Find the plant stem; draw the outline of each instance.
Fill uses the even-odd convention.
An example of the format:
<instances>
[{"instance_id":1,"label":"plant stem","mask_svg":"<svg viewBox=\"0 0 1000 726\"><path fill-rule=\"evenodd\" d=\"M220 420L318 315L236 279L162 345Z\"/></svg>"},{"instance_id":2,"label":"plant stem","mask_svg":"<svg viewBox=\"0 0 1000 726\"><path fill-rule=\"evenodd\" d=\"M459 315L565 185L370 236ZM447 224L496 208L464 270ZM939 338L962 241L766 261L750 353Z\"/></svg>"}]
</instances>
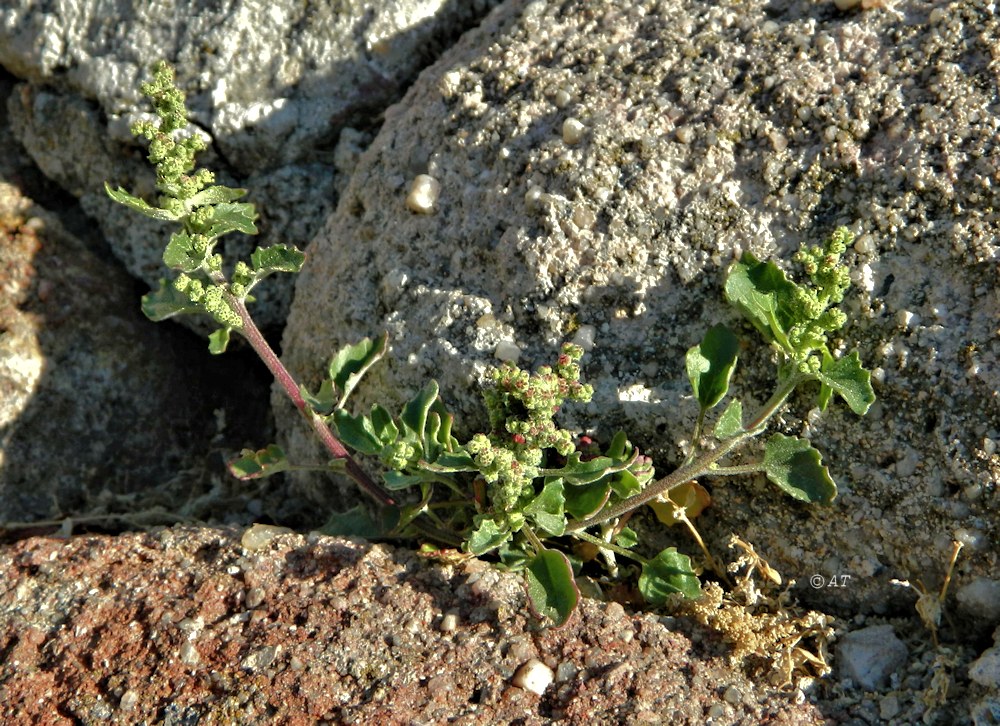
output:
<instances>
[{"instance_id":1,"label":"plant stem","mask_svg":"<svg viewBox=\"0 0 1000 726\"><path fill-rule=\"evenodd\" d=\"M325 422L304 400L299 390L297 383L263 336L250 315L244 301L231 294L227 290L224 297L241 319L242 326L239 331L252 347L270 371L280 386L302 414L326 449L336 458L346 460L346 474L379 503L392 507L397 503L387 491L371 479L353 458L345 447L333 434Z\"/></svg>"},{"instance_id":2,"label":"plant stem","mask_svg":"<svg viewBox=\"0 0 1000 726\"><path fill-rule=\"evenodd\" d=\"M691 463L683 465L668 475L646 487L642 492L585 520L570 524L566 529L566 533L578 533L592 526L606 522L628 513L649 502L655 498L688 481L711 473L710 467L729 453L761 433L764 425L780 408L797 385L809 378L805 376L794 375L777 389L742 433L722 442L713 449L705 452Z\"/></svg>"},{"instance_id":3,"label":"plant stem","mask_svg":"<svg viewBox=\"0 0 1000 726\"><path fill-rule=\"evenodd\" d=\"M602 549L608 549L618 554L644 564L648 563L648 559L626 549L607 541L589 534L583 531L576 531L574 536L590 543Z\"/></svg>"}]
</instances>

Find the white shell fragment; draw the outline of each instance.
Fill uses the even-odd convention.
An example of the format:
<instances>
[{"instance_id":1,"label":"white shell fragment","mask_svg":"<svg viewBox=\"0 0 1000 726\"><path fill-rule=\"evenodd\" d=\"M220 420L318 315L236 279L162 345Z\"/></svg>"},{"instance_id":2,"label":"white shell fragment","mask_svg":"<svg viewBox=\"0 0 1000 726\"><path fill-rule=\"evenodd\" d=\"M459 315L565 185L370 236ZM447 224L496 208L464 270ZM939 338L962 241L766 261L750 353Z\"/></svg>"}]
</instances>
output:
<instances>
[{"instance_id":1,"label":"white shell fragment","mask_svg":"<svg viewBox=\"0 0 1000 726\"><path fill-rule=\"evenodd\" d=\"M406 205L411 211L421 214L432 214L435 210L435 206L440 194L440 183L434 178L424 173L415 177L406 200Z\"/></svg>"},{"instance_id":2,"label":"white shell fragment","mask_svg":"<svg viewBox=\"0 0 1000 726\"><path fill-rule=\"evenodd\" d=\"M540 696L554 680L553 670L537 659L532 658L518 669L513 678L513 685L532 692Z\"/></svg>"}]
</instances>

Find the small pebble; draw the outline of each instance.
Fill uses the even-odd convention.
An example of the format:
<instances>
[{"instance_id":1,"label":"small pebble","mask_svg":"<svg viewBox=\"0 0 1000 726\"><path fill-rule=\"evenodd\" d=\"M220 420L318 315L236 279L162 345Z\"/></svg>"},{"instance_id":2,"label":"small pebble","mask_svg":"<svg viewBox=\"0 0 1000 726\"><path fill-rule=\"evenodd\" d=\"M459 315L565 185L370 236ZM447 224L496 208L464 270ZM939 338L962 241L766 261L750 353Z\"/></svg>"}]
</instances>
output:
<instances>
[{"instance_id":1,"label":"small pebble","mask_svg":"<svg viewBox=\"0 0 1000 726\"><path fill-rule=\"evenodd\" d=\"M440 183L430 175L422 174L415 177L406 200L406 205L411 211L421 214L430 214L434 212L440 193Z\"/></svg>"},{"instance_id":2,"label":"small pebble","mask_svg":"<svg viewBox=\"0 0 1000 726\"><path fill-rule=\"evenodd\" d=\"M564 123L562 129L562 135L564 143L572 145L579 143L585 134L586 128L582 122L574 118L568 118Z\"/></svg>"},{"instance_id":3,"label":"small pebble","mask_svg":"<svg viewBox=\"0 0 1000 726\"><path fill-rule=\"evenodd\" d=\"M542 695L554 679L553 670L537 659L532 658L521 666L513 676L513 685L532 692L538 695Z\"/></svg>"},{"instance_id":4,"label":"small pebble","mask_svg":"<svg viewBox=\"0 0 1000 726\"><path fill-rule=\"evenodd\" d=\"M272 539L281 534L289 534L293 531L287 528L270 525L258 524L254 524L244 533L241 539L241 544L244 549L251 551L256 551L261 549L267 545Z\"/></svg>"},{"instance_id":5,"label":"small pebble","mask_svg":"<svg viewBox=\"0 0 1000 726\"><path fill-rule=\"evenodd\" d=\"M440 630L443 632L454 632L458 626L458 615L450 611L443 616L440 626Z\"/></svg>"}]
</instances>

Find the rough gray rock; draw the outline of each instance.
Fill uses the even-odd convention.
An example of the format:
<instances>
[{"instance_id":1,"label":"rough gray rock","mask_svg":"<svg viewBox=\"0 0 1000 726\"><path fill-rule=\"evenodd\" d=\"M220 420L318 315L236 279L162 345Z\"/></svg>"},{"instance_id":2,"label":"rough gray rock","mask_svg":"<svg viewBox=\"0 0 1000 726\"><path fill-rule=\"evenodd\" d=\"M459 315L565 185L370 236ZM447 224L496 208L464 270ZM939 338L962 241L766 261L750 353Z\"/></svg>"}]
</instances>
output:
<instances>
[{"instance_id":1,"label":"rough gray rock","mask_svg":"<svg viewBox=\"0 0 1000 726\"><path fill-rule=\"evenodd\" d=\"M837 647L838 669L842 678L848 678L863 689L869 691L877 690L887 685L891 675L900 673L907 660L908 652L904 643L897 638L891 625L878 625L851 632L844 637Z\"/></svg>"},{"instance_id":2,"label":"rough gray rock","mask_svg":"<svg viewBox=\"0 0 1000 726\"><path fill-rule=\"evenodd\" d=\"M714 485L714 506L698 523L717 552L733 530L749 540L819 608L843 612L911 609L912 595L889 580L921 576L931 589L943 578L954 537L964 542L958 579L997 571L1000 402L998 255L998 119L989 71L1000 49L1000 28L987 3L965 0L942 7L903 1L864 11L840 12L833 3L568 2L508 1L420 76L364 154L335 213L310 249L283 344L288 365L312 385L338 347L388 329L393 351L354 400L364 410L376 399L396 408L431 376L439 379L460 431L471 432L486 424L476 388L486 366L514 356L527 368L551 361L561 340L575 338L590 349L583 370L597 391L591 405L568 412L568 422L606 437L621 427L665 469L681 459L696 411L683 372L683 354L715 321L741 325L720 299L725 267L743 249L787 263L801 242L817 242L839 224L851 226L858 240L848 259L857 282L846 303L851 319L837 350L858 348L874 375L879 401L865 420L836 405L817 424L802 396L780 423L784 432L815 438L842 491L833 508L809 508L785 499L761 480ZM774 381L768 354L754 341L744 352L733 388L750 409L765 400ZM315 459L295 413L278 402L279 425L294 457ZM438 182L437 198L407 203L412 183L424 173ZM813 573L847 586L808 589Z\"/></svg>"},{"instance_id":3,"label":"rough gray rock","mask_svg":"<svg viewBox=\"0 0 1000 726\"><path fill-rule=\"evenodd\" d=\"M10 104L16 135L45 173L73 192L101 226L113 248L132 274L154 285L164 273L160 258L169 230L114 205L103 195L104 180L152 194L152 178L128 131L141 101L139 87L153 62L164 57L176 65L180 84L187 92L195 126L211 137L217 157L208 161L226 183L248 186L263 212L260 238L226 241L226 256L245 255L257 244L289 243L304 247L334 205L337 197L337 145L341 130L353 124L371 125L372 119L453 36L476 21L497 0L393 0L375 5L357 0L314 4L252 0L117 3L114 15L98 0L78 0L52 5L32 0L13 0L0 9L0 64L28 83ZM260 289L258 315L267 326L283 322L290 299L290 284L277 278Z\"/></svg>"}]
</instances>

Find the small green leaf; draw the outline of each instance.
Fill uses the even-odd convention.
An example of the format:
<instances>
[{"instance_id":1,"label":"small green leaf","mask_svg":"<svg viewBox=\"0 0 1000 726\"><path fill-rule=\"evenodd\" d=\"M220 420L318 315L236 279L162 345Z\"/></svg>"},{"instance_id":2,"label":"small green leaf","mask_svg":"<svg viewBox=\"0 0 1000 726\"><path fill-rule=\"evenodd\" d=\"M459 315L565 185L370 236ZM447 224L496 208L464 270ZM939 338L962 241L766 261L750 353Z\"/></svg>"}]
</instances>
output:
<instances>
[{"instance_id":1,"label":"small green leaf","mask_svg":"<svg viewBox=\"0 0 1000 726\"><path fill-rule=\"evenodd\" d=\"M232 475L241 480L247 480L263 478L288 469L290 465L281 447L275 444L271 444L265 448L257 451L249 449L243 449L240 457L229 462L227 467Z\"/></svg>"},{"instance_id":2,"label":"small green leaf","mask_svg":"<svg viewBox=\"0 0 1000 726\"><path fill-rule=\"evenodd\" d=\"M649 605L663 605L671 594L679 593L690 600L701 596L700 585L688 556L679 553L676 548L672 547L661 551L656 558L643 565L638 584L640 592Z\"/></svg>"},{"instance_id":3,"label":"small green leaf","mask_svg":"<svg viewBox=\"0 0 1000 726\"><path fill-rule=\"evenodd\" d=\"M689 349L686 356L686 369L696 398L702 410L706 410L718 404L728 391L730 379L736 364L739 343L737 337L722 324L714 326L706 332L702 343Z\"/></svg>"},{"instance_id":4,"label":"small green leaf","mask_svg":"<svg viewBox=\"0 0 1000 726\"><path fill-rule=\"evenodd\" d=\"M339 408L333 415L334 422L339 439L346 445L364 454L373 455L379 454L382 450L382 445L375 433L370 420L365 416L355 417Z\"/></svg>"},{"instance_id":5,"label":"small green leaf","mask_svg":"<svg viewBox=\"0 0 1000 726\"><path fill-rule=\"evenodd\" d=\"M616 536L614 542L618 546L626 549L630 549L638 545L639 540L638 535L634 530L628 527L624 527Z\"/></svg>"},{"instance_id":6,"label":"small green leaf","mask_svg":"<svg viewBox=\"0 0 1000 726\"><path fill-rule=\"evenodd\" d=\"M193 210L202 206L207 206L216 205L223 202L232 202L246 195L246 189L233 188L220 185L209 187L197 193L192 197L185 201L186 209Z\"/></svg>"},{"instance_id":7,"label":"small green leaf","mask_svg":"<svg viewBox=\"0 0 1000 726\"><path fill-rule=\"evenodd\" d=\"M180 219L184 216L182 212L169 211L161 208L153 207L141 199L133 196L120 187L117 190L113 189L105 181L105 191L111 199L145 215L149 217L163 221L175 221Z\"/></svg>"},{"instance_id":8,"label":"small green leaf","mask_svg":"<svg viewBox=\"0 0 1000 726\"><path fill-rule=\"evenodd\" d=\"M584 520L594 515L607 503L611 490L610 483L599 481L588 484L572 486L565 489L565 510L577 520Z\"/></svg>"},{"instance_id":9,"label":"small green leaf","mask_svg":"<svg viewBox=\"0 0 1000 726\"><path fill-rule=\"evenodd\" d=\"M550 618L557 627L564 625L578 605L580 594L574 579L571 565L568 558L562 553L555 550L543 549L526 565L525 574L529 598L533 608L538 615Z\"/></svg>"},{"instance_id":10,"label":"small green leaf","mask_svg":"<svg viewBox=\"0 0 1000 726\"><path fill-rule=\"evenodd\" d=\"M771 436L765 446L765 454L763 464L767 478L792 497L810 503L816 502L829 503L836 497L837 489L826 467L822 465L820 452L811 446L808 440L785 436L777 433Z\"/></svg>"},{"instance_id":11,"label":"small green leaf","mask_svg":"<svg viewBox=\"0 0 1000 726\"><path fill-rule=\"evenodd\" d=\"M405 489L418 485L426 480L426 477L418 474L405 474L401 472L389 470L383 473L383 478L386 484L387 489L394 491Z\"/></svg>"},{"instance_id":12,"label":"small green leaf","mask_svg":"<svg viewBox=\"0 0 1000 726\"><path fill-rule=\"evenodd\" d=\"M373 432L380 442L384 446L394 443L398 436L399 432L398 428L393 421L391 416L385 408L375 403L372 407L370 417L372 424Z\"/></svg>"},{"instance_id":13,"label":"small green leaf","mask_svg":"<svg viewBox=\"0 0 1000 726\"><path fill-rule=\"evenodd\" d=\"M351 393L369 369L385 355L388 338L388 334L384 334L374 342L366 337L357 344L345 346L332 358L328 368L328 375L342 394L336 408L342 408Z\"/></svg>"},{"instance_id":14,"label":"small green leaf","mask_svg":"<svg viewBox=\"0 0 1000 726\"><path fill-rule=\"evenodd\" d=\"M183 293L178 291L173 285L165 280L161 279L157 290L146 294L142 297L141 308L146 317L155 322L161 321L179 314L193 314L205 312L203 307L193 302Z\"/></svg>"},{"instance_id":15,"label":"small green leaf","mask_svg":"<svg viewBox=\"0 0 1000 726\"><path fill-rule=\"evenodd\" d=\"M791 322L789 307L795 293L795 284L788 280L783 271L770 261L762 263L747 251L730 269L725 285L725 298L732 304L760 331L769 342L775 341L789 353L793 353L787 335Z\"/></svg>"},{"instance_id":16,"label":"small green leaf","mask_svg":"<svg viewBox=\"0 0 1000 726\"><path fill-rule=\"evenodd\" d=\"M611 478L610 485L615 494L622 499L626 499L640 492L643 488L643 484L637 476L627 469L616 474Z\"/></svg>"},{"instance_id":17,"label":"small green leaf","mask_svg":"<svg viewBox=\"0 0 1000 726\"><path fill-rule=\"evenodd\" d=\"M438 383L431 379L416 396L406 403L400 417L401 422L415 434L422 443L424 437L428 414L438 395Z\"/></svg>"},{"instance_id":18,"label":"small green leaf","mask_svg":"<svg viewBox=\"0 0 1000 726\"><path fill-rule=\"evenodd\" d=\"M186 232L181 231L173 234L164 251L162 258L165 265L170 268L184 272L193 272L199 269L205 261L207 254L207 248L200 253L196 252L191 238Z\"/></svg>"},{"instance_id":19,"label":"small green leaf","mask_svg":"<svg viewBox=\"0 0 1000 726\"><path fill-rule=\"evenodd\" d=\"M625 471L632 461L616 461L603 455L582 462L580 452L574 452L569 456L565 465L559 469L547 469L542 472L547 476L556 476L565 479L566 483L575 486L587 484L600 480L607 475Z\"/></svg>"},{"instance_id":20,"label":"small green leaf","mask_svg":"<svg viewBox=\"0 0 1000 726\"><path fill-rule=\"evenodd\" d=\"M471 534L466 544L469 552L474 555L479 556L497 548L510 539L511 535L509 529L499 527L492 517L484 517L477 528Z\"/></svg>"},{"instance_id":21,"label":"small green leaf","mask_svg":"<svg viewBox=\"0 0 1000 726\"><path fill-rule=\"evenodd\" d=\"M257 215L253 204L247 203L220 203L210 207L211 213L206 223L205 235L211 238L215 238L232 231L236 231L252 235L257 233L255 222Z\"/></svg>"},{"instance_id":22,"label":"small green leaf","mask_svg":"<svg viewBox=\"0 0 1000 726\"><path fill-rule=\"evenodd\" d=\"M631 451L627 436L623 430L618 430L612 439L605 452L605 456L615 459L621 458L625 456L627 450Z\"/></svg>"},{"instance_id":23,"label":"small green leaf","mask_svg":"<svg viewBox=\"0 0 1000 726\"><path fill-rule=\"evenodd\" d=\"M714 434L718 439L723 440L729 439L743 432L742 417L742 404L740 400L734 398L727 406L719 418L714 429Z\"/></svg>"},{"instance_id":24,"label":"small green leaf","mask_svg":"<svg viewBox=\"0 0 1000 726\"><path fill-rule=\"evenodd\" d=\"M258 280L267 275L278 272L295 273L299 272L305 260L305 255L295 247L282 244L277 244L266 248L257 248L251 255L251 261Z\"/></svg>"},{"instance_id":25,"label":"small green leaf","mask_svg":"<svg viewBox=\"0 0 1000 726\"><path fill-rule=\"evenodd\" d=\"M824 364L817 376L822 384L827 386L838 395L845 400L854 413L861 415L865 415L876 398L871 383L871 373L862 366L857 350L847 356L836 360L832 360L828 365L825 359Z\"/></svg>"},{"instance_id":26,"label":"small green leaf","mask_svg":"<svg viewBox=\"0 0 1000 726\"><path fill-rule=\"evenodd\" d=\"M423 462L421 467L429 471L444 473L450 473L462 471L477 471L478 469L473 458L465 451L444 452L433 462Z\"/></svg>"},{"instance_id":27,"label":"small green leaf","mask_svg":"<svg viewBox=\"0 0 1000 726\"><path fill-rule=\"evenodd\" d=\"M328 415L334 410L334 406L336 399L335 391L331 380L325 379L322 383L317 393L312 395L304 385L300 385L299 389L300 393L307 404L317 413L324 416Z\"/></svg>"},{"instance_id":28,"label":"small green leaf","mask_svg":"<svg viewBox=\"0 0 1000 726\"><path fill-rule=\"evenodd\" d=\"M533 519L540 529L549 535L560 536L564 534L566 525L564 510L565 501L562 481L552 481L544 485L542 492L524 508L523 513Z\"/></svg>"},{"instance_id":29,"label":"small green leaf","mask_svg":"<svg viewBox=\"0 0 1000 726\"><path fill-rule=\"evenodd\" d=\"M223 327L215 331L209 335L209 352L213 355L218 355L225 352L229 343L231 328L227 327Z\"/></svg>"}]
</instances>

